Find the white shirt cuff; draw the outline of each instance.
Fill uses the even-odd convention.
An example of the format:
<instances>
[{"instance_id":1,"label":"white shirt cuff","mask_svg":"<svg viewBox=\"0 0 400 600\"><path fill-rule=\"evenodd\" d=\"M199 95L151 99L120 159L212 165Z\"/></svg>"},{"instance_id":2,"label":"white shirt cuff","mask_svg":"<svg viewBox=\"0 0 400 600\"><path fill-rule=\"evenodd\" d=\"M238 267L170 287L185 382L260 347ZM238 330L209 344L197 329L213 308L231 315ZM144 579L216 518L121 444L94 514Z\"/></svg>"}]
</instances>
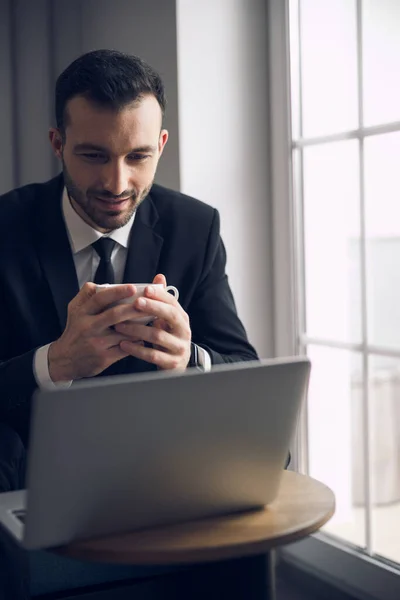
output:
<instances>
[{"instance_id":1,"label":"white shirt cuff","mask_svg":"<svg viewBox=\"0 0 400 600\"><path fill-rule=\"evenodd\" d=\"M53 382L49 374L48 361L48 353L51 343L36 350L34 357L33 366L34 375L37 383L40 389L49 390L59 388L69 388L73 382L71 381Z\"/></svg>"},{"instance_id":2,"label":"white shirt cuff","mask_svg":"<svg viewBox=\"0 0 400 600\"><path fill-rule=\"evenodd\" d=\"M198 361L204 372L207 372L211 370L211 359L209 354L206 350L199 346L197 346Z\"/></svg>"}]
</instances>

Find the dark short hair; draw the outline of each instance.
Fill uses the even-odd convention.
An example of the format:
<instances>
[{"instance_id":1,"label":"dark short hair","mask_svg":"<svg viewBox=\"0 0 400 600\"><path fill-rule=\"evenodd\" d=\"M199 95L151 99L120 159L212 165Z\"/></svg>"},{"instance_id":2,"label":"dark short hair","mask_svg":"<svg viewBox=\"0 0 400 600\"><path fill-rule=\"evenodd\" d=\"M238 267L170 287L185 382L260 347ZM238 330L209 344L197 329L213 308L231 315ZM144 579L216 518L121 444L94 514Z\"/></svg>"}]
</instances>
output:
<instances>
[{"instance_id":1,"label":"dark short hair","mask_svg":"<svg viewBox=\"0 0 400 600\"><path fill-rule=\"evenodd\" d=\"M81 56L71 63L59 76L56 82L55 95L55 110L57 127L64 136L68 118L66 107L69 100L76 96L82 96L96 104L116 110L120 110L132 102L139 102L145 94L153 94L157 100L164 116L166 105L166 99L164 85L160 75L149 65L138 57L113 50L103 50L92 51Z\"/></svg>"}]
</instances>

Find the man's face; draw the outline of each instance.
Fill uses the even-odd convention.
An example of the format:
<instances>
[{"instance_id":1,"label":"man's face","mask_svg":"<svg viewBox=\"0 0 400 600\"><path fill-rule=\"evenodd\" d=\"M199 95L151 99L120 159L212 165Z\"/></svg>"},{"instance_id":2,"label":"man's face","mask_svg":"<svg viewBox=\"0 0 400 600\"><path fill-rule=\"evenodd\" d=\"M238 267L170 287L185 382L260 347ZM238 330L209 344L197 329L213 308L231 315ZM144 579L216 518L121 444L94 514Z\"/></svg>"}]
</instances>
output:
<instances>
[{"instance_id":1,"label":"man's face","mask_svg":"<svg viewBox=\"0 0 400 600\"><path fill-rule=\"evenodd\" d=\"M161 129L162 116L160 107L155 97L147 94L138 104L128 105L118 112L98 106L80 96L72 98L67 105L68 119L64 144L57 129L50 130L50 139L56 155L62 160L65 184L75 210L89 225L102 232L114 230L126 224L141 202L147 195L152 185L158 162L168 137L168 132Z\"/></svg>"}]
</instances>

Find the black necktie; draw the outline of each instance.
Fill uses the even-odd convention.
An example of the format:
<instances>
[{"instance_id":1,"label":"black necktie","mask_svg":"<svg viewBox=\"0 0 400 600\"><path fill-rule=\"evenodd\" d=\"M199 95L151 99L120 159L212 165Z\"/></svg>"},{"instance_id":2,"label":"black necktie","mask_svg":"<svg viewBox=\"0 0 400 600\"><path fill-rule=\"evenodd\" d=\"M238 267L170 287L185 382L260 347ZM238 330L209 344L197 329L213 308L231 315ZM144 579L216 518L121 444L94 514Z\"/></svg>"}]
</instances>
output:
<instances>
[{"instance_id":1,"label":"black necktie","mask_svg":"<svg viewBox=\"0 0 400 600\"><path fill-rule=\"evenodd\" d=\"M111 255L116 242L108 237L102 237L92 244L92 246L100 257L100 261L94 277L94 283L99 284L113 284L115 281L114 270L111 261Z\"/></svg>"}]
</instances>

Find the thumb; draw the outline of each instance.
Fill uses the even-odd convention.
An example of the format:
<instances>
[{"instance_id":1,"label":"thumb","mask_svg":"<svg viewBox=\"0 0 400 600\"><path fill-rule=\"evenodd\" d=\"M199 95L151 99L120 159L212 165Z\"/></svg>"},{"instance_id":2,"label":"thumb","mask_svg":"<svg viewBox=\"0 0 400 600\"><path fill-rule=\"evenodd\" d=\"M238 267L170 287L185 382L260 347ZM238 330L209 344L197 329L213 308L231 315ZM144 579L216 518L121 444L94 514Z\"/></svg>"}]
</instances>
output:
<instances>
[{"instance_id":1,"label":"thumb","mask_svg":"<svg viewBox=\"0 0 400 600\"><path fill-rule=\"evenodd\" d=\"M167 284L166 277L162 274L157 274L154 278L152 283L157 284L162 284L165 288Z\"/></svg>"}]
</instances>

